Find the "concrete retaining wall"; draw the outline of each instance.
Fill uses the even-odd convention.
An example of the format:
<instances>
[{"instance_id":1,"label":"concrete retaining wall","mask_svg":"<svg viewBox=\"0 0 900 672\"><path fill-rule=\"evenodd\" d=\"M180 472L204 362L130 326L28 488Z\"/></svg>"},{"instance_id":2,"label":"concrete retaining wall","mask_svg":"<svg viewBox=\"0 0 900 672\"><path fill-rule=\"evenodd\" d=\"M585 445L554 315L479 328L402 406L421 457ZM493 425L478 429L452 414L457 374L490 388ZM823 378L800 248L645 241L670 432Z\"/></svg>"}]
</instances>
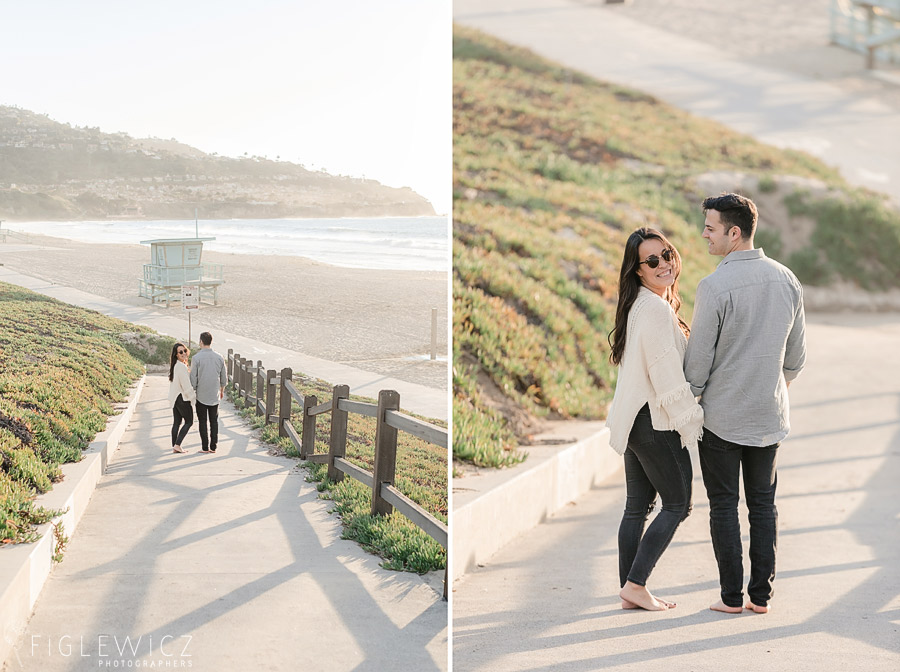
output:
<instances>
[{"instance_id":1,"label":"concrete retaining wall","mask_svg":"<svg viewBox=\"0 0 900 672\"><path fill-rule=\"evenodd\" d=\"M39 528L40 540L30 544L9 545L0 549L0 662L7 659L30 617L36 601L52 569L55 542L52 524L62 521L65 535L71 536L84 513L94 490L118 445L135 410L145 381L143 376L132 389L121 413L109 418L106 429L98 435L84 452L81 462L61 465L64 479L55 485L51 491L38 497L35 503L49 509L65 509L65 513Z\"/></svg>"},{"instance_id":2,"label":"concrete retaining wall","mask_svg":"<svg viewBox=\"0 0 900 672\"><path fill-rule=\"evenodd\" d=\"M622 467L622 458L609 447L609 430L601 423L585 423L581 428L582 437L567 445L548 447L528 448L529 456L524 463L513 468L483 471L453 480L454 505L451 525L452 545L451 577L454 581L476 566L485 562L498 550L521 534L534 527Z\"/></svg>"}]
</instances>

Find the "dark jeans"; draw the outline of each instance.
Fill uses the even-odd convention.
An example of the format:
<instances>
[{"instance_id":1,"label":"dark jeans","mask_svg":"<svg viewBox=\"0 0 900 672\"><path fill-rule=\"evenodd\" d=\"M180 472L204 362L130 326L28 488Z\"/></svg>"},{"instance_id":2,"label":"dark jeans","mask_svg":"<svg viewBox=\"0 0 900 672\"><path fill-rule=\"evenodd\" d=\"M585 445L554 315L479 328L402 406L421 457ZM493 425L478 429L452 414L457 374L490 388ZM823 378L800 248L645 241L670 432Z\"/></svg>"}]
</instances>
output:
<instances>
[{"instance_id":1,"label":"dark jeans","mask_svg":"<svg viewBox=\"0 0 900 672\"><path fill-rule=\"evenodd\" d=\"M774 502L777 482L776 459L778 444L762 447L744 446L727 441L704 428L704 436L700 443L700 460L703 478L710 503L710 529L715 556L718 564L722 602L731 607L742 607L743 568L741 536L738 512L740 472L743 472L744 490L749 511L751 576L747 591L751 601L758 606L766 606L773 593L777 539L777 510Z\"/></svg>"},{"instance_id":2,"label":"dark jeans","mask_svg":"<svg viewBox=\"0 0 900 672\"><path fill-rule=\"evenodd\" d=\"M652 426L649 408L646 404L637 415L630 434L625 454L626 504L618 535L620 585L624 586L626 580L644 586L657 562L669 544L678 526L692 511L692 466L688 451L682 448L679 434L674 431L655 431ZM645 524L659 493L663 507L644 533Z\"/></svg>"},{"instance_id":3,"label":"dark jeans","mask_svg":"<svg viewBox=\"0 0 900 672\"><path fill-rule=\"evenodd\" d=\"M202 450L208 450L215 451L217 446L218 430L218 405L205 405L197 400L196 405L202 448ZM209 424L209 437L207 433L207 417Z\"/></svg>"},{"instance_id":4,"label":"dark jeans","mask_svg":"<svg viewBox=\"0 0 900 672\"><path fill-rule=\"evenodd\" d=\"M171 433L172 435L172 446L181 445L193 423L193 411L190 402L184 400L181 394L179 394L173 406L173 424Z\"/></svg>"}]
</instances>

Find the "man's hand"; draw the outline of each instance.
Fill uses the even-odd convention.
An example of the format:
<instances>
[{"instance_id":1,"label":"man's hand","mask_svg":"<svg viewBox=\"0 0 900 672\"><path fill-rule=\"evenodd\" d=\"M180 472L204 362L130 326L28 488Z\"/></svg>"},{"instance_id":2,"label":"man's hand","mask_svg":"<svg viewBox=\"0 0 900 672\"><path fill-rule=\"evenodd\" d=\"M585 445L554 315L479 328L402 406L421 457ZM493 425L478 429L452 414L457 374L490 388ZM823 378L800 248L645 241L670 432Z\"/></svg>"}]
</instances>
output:
<instances>
[{"instance_id":1,"label":"man's hand","mask_svg":"<svg viewBox=\"0 0 900 672\"><path fill-rule=\"evenodd\" d=\"M224 399L224 386L220 388L219 394L219 398L220 400Z\"/></svg>"}]
</instances>

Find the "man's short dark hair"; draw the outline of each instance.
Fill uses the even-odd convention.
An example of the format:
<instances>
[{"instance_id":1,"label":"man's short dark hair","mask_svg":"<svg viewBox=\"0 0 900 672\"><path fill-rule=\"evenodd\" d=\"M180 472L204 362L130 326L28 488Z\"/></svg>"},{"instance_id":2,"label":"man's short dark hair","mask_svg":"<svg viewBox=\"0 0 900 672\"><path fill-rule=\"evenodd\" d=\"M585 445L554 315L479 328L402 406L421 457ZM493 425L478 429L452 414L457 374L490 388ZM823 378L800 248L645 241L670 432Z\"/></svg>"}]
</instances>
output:
<instances>
[{"instance_id":1,"label":"man's short dark hair","mask_svg":"<svg viewBox=\"0 0 900 672\"><path fill-rule=\"evenodd\" d=\"M210 346L212 342L212 336L210 332L204 332L200 333L199 339L201 344L206 346Z\"/></svg>"},{"instance_id":2,"label":"man's short dark hair","mask_svg":"<svg viewBox=\"0 0 900 672\"><path fill-rule=\"evenodd\" d=\"M734 225L740 228L742 237L745 241L751 239L755 233L758 219L758 210L753 201L739 194L723 192L720 196L712 197L707 197L702 204L704 214L709 210L717 210L720 214L720 218L725 227L726 234Z\"/></svg>"}]
</instances>

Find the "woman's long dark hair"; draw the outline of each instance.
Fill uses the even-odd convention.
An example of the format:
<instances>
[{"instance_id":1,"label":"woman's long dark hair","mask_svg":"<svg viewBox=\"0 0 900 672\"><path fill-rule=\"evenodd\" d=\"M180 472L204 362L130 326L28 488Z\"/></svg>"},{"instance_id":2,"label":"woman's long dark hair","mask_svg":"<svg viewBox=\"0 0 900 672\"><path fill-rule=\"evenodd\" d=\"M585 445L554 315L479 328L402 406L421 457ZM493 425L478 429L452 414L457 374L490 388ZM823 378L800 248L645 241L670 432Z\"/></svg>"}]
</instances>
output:
<instances>
[{"instance_id":1,"label":"woman's long dark hair","mask_svg":"<svg viewBox=\"0 0 900 672\"><path fill-rule=\"evenodd\" d=\"M627 239L619 279L619 294L614 327L607 337L611 347L610 360L614 365L619 365L623 359L625 348L628 317L632 306L637 297L642 284L641 280L637 273L640 264L639 247L644 240L655 239L674 251L673 270L676 280L667 290L663 298L672 306L683 332L688 336L690 329L678 313L682 303L678 291L678 280L681 270L681 259L677 250L660 231L646 226L634 231Z\"/></svg>"},{"instance_id":2,"label":"woman's long dark hair","mask_svg":"<svg viewBox=\"0 0 900 672\"><path fill-rule=\"evenodd\" d=\"M177 352L179 348L187 348L184 344L180 342L176 342L173 347L171 354L170 361L170 368L168 376L169 382L173 381L174 375L174 367L177 362Z\"/></svg>"}]
</instances>

